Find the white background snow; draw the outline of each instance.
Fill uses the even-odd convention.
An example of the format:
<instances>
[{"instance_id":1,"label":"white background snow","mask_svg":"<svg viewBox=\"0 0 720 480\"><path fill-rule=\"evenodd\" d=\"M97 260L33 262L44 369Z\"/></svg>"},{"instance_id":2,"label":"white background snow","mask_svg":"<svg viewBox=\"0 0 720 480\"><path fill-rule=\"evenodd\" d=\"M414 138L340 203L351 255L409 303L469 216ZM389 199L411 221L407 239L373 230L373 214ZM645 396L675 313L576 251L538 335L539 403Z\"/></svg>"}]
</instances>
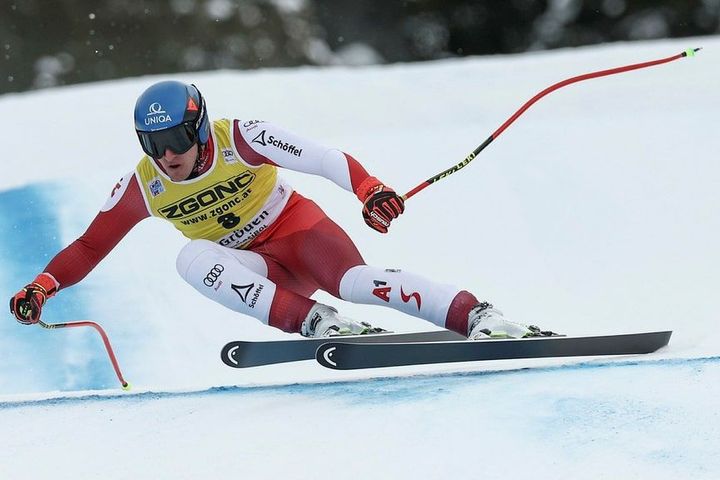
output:
<instances>
[{"instance_id":1,"label":"white background snow","mask_svg":"<svg viewBox=\"0 0 720 480\"><path fill-rule=\"evenodd\" d=\"M355 155L367 169L402 192L460 161L530 97L556 81L587 72L674 55L692 46L706 47L696 58L573 85L542 99L465 169L417 194L386 237L365 227L356 198L326 180L283 171L299 192L315 199L352 236L370 264L404 269L468 289L499 307L508 317L574 335L673 329L671 346L647 357L588 360L507 361L352 372L327 371L312 361L244 370L229 369L218 359L221 346L233 339L279 339L291 337L213 304L186 285L175 273L175 256L186 240L168 224L156 219L142 221L86 280L49 301L44 319L51 322L90 318L105 326L133 392L121 392L96 333L88 328L54 331L18 325L8 314L0 325L0 478L428 478L587 478L720 479L720 375L717 292L720 285L720 176L718 135L720 38L698 38L403 65L208 73L170 77L196 83L206 97L211 116L267 120ZM0 297L7 299L42 269L54 254L82 233L119 178L134 167L140 155L131 120L135 97L159 76L0 96L4 156L0 188ZM399 331L431 330L434 326L389 310L343 303L323 294L316 297L337 306L344 314Z\"/></svg>"}]
</instances>

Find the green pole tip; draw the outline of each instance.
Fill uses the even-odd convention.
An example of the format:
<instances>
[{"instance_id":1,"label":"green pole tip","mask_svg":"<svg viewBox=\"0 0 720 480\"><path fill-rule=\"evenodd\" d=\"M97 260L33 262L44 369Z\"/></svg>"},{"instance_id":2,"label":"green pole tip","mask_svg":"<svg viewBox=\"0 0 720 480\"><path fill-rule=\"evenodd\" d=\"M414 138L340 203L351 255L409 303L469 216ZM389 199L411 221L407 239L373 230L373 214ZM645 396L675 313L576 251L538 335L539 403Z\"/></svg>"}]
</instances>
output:
<instances>
[{"instance_id":1,"label":"green pole tip","mask_svg":"<svg viewBox=\"0 0 720 480\"><path fill-rule=\"evenodd\" d=\"M697 48L692 48L688 49L683 52L685 57L692 57L696 55L694 54L702 49L702 47L699 47Z\"/></svg>"},{"instance_id":2,"label":"green pole tip","mask_svg":"<svg viewBox=\"0 0 720 480\"><path fill-rule=\"evenodd\" d=\"M126 382L123 386L122 384L122 389L125 391L130 391L131 389L132 388L130 383L128 382Z\"/></svg>"}]
</instances>

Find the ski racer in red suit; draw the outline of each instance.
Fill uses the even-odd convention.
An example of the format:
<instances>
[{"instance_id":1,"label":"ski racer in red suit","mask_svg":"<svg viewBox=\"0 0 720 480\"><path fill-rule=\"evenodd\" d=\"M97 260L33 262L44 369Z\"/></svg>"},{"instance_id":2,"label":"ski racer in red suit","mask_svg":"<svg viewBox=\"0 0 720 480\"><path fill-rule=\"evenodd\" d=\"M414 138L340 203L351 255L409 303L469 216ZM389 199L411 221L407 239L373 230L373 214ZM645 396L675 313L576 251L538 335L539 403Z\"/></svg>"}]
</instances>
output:
<instances>
[{"instance_id":1,"label":"ski racer in red suit","mask_svg":"<svg viewBox=\"0 0 720 480\"><path fill-rule=\"evenodd\" d=\"M368 227L385 234L393 220L405 211L403 199L391 188L367 172L357 160L342 151L325 147L266 122L234 119L209 120L204 100L196 86L167 80L151 86L138 98L135 109L135 128L145 155L135 169L118 181L105 204L85 233L53 258L42 273L10 299L10 310L23 325L37 323L46 300L83 279L139 221L154 215L169 221L190 240L177 257L177 271L188 283L211 300L277 328L311 337L370 333L375 330L369 324L341 317L335 309L309 298L318 288L349 302L388 306L474 339L513 338L541 335L539 329L508 321L489 303L479 301L473 294L450 285L439 284L407 272L368 266L348 235L322 211L317 204L298 193L278 175L278 167L323 176L354 195L362 202L362 214Z\"/></svg>"}]
</instances>

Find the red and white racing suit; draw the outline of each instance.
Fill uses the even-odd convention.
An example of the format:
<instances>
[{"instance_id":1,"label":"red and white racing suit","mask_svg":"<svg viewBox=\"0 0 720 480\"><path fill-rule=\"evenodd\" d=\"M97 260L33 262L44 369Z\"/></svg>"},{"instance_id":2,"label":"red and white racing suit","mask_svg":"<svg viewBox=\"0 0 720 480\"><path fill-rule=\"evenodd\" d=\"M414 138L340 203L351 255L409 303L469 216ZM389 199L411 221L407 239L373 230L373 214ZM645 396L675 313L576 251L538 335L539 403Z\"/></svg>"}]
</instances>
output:
<instances>
[{"instance_id":1,"label":"red and white racing suit","mask_svg":"<svg viewBox=\"0 0 720 480\"><path fill-rule=\"evenodd\" d=\"M134 171L124 176L114 188L108 200L84 234L52 259L45 271L54 276L62 290L84 278L138 222L153 215L169 221L191 241L178 254L177 268L180 275L203 295L230 308L288 332L297 332L314 303L309 296L319 289L350 302L388 306L466 335L468 311L479 301L471 294L449 285L443 285L404 271L368 266L347 234L312 201L293 191L291 186L277 175L277 167L323 176L362 199L368 188L378 183L353 157L336 149L330 149L265 122L221 119L212 123L211 138L202 150L198 175L187 181L173 182L154 160L145 155Z\"/></svg>"}]
</instances>

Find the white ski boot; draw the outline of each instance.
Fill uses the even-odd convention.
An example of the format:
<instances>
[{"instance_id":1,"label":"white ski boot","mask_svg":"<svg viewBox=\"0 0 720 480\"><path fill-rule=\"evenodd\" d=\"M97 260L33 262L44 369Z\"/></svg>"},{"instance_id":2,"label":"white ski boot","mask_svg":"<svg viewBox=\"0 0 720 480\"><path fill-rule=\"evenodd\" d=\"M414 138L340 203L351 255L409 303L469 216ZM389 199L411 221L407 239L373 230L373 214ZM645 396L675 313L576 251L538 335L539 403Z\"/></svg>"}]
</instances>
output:
<instances>
[{"instance_id":1,"label":"white ski boot","mask_svg":"<svg viewBox=\"0 0 720 480\"><path fill-rule=\"evenodd\" d=\"M485 301L473 307L468 316L468 339L473 340L502 339L515 339L542 336L552 336L557 335L552 332L546 331L541 331L537 326L528 326L518 323L510 321L504 318L502 312L496 309L490 304Z\"/></svg>"},{"instance_id":2,"label":"white ski boot","mask_svg":"<svg viewBox=\"0 0 720 480\"><path fill-rule=\"evenodd\" d=\"M339 316L338 311L334 308L317 302L311 309L302 324L300 334L306 337L316 338L377 333L385 331L384 329L373 327L368 322L358 322L354 320Z\"/></svg>"}]
</instances>

